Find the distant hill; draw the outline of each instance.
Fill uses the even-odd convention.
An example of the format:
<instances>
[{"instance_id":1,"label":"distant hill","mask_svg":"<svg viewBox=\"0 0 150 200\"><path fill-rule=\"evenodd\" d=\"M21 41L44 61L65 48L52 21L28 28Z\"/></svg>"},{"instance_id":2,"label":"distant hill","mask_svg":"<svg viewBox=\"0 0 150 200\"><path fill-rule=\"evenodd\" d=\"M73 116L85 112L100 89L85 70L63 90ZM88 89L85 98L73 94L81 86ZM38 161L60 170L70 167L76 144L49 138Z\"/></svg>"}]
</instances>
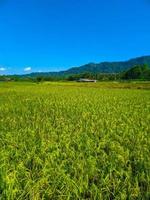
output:
<instances>
[{"instance_id":1,"label":"distant hill","mask_svg":"<svg viewBox=\"0 0 150 200\"><path fill-rule=\"evenodd\" d=\"M72 68L66 71L65 72L65 73L70 74L75 74L87 72L104 73L116 73L128 70L129 69L136 65L148 64L150 67L150 56L142 56L144 57L140 57L133 59L131 59L127 61L117 62L102 62L97 64L93 63L91 63L78 67Z\"/></svg>"},{"instance_id":2,"label":"distant hill","mask_svg":"<svg viewBox=\"0 0 150 200\"><path fill-rule=\"evenodd\" d=\"M36 73L32 73L24 76L34 77L41 76L66 76L78 74L89 72L92 73L117 73L125 71L135 66L135 65L139 65L146 64L149 66L150 66L150 56L141 56L143 57L138 57L133 59L127 60L129 61L114 62L110 62L92 63L86 64L82 66L78 67L70 68L69 70L57 72L50 72Z\"/></svg>"}]
</instances>

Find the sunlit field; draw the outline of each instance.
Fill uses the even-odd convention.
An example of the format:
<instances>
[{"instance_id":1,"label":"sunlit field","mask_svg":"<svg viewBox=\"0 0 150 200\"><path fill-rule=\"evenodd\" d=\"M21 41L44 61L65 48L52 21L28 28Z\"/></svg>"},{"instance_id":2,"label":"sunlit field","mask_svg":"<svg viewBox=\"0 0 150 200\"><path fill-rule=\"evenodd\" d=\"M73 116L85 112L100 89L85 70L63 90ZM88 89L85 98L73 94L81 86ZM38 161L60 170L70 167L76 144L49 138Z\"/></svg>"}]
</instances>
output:
<instances>
[{"instance_id":1,"label":"sunlit field","mask_svg":"<svg viewBox=\"0 0 150 200\"><path fill-rule=\"evenodd\" d=\"M0 83L0 199L5 200L79 200L87 199L94 200L110 200L114 199L118 200L135 199L139 200L143 199L150 200L150 89L150 83L69 83Z\"/></svg>"}]
</instances>

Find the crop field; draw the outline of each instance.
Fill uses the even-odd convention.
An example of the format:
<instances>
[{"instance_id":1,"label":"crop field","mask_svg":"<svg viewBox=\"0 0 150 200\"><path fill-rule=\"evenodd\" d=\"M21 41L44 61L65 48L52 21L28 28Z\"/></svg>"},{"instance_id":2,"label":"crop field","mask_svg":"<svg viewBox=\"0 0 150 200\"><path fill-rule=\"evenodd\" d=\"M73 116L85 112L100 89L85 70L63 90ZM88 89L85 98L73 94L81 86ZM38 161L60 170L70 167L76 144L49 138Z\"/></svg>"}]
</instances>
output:
<instances>
[{"instance_id":1,"label":"crop field","mask_svg":"<svg viewBox=\"0 0 150 200\"><path fill-rule=\"evenodd\" d=\"M126 84L116 83L42 83L38 84L34 83L0 83L0 200L82 200L86 199L93 200L143 200L150 200L150 89L150 83L130 83Z\"/></svg>"}]
</instances>

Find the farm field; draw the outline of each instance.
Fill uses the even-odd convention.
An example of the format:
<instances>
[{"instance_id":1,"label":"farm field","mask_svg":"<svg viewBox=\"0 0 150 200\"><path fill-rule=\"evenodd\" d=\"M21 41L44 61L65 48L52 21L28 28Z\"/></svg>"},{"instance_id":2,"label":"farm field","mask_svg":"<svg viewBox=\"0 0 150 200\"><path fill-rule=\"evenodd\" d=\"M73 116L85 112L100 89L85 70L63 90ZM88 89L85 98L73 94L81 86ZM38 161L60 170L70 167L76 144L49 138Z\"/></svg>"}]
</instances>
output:
<instances>
[{"instance_id":1,"label":"farm field","mask_svg":"<svg viewBox=\"0 0 150 200\"><path fill-rule=\"evenodd\" d=\"M86 199L95 200L127 200L132 200L150 199L150 82L120 83L60 83L16 83L11 82L9 83L0 83L0 200L56 200L82 200Z\"/></svg>"}]
</instances>

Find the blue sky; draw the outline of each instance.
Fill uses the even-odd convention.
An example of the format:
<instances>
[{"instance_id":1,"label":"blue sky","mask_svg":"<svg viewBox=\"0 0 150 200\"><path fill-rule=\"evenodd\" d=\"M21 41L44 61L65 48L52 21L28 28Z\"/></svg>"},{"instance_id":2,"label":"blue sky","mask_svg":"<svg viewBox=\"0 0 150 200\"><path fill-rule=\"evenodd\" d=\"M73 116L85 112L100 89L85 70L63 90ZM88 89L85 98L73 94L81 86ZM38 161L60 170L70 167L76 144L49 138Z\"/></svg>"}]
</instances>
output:
<instances>
[{"instance_id":1,"label":"blue sky","mask_svg":"<svg viewBox=\"0 0 150 200\"><path fill-rule=\"evenodd\" d=\"M130 58L145 55L150 55L150 0L0 0L0 74L28 73L35 71L57 71L67 69L71 67L78 66L90 62L126 60Z\"/></svg>"}]
</instances>

